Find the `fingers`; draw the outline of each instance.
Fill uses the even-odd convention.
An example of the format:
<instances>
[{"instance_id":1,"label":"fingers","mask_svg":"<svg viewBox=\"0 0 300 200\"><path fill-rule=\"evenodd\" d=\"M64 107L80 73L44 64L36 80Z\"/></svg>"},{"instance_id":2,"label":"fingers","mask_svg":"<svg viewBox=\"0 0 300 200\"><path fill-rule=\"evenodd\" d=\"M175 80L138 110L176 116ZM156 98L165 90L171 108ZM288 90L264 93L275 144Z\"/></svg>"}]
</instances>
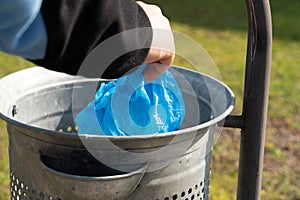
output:
<instances>
[{"instance_id":1,"label":"fingers","mask_svg":"<svg viewBox=\"0 0 300 200\"><path fill-rule=\"evenodd\" d=\"M146 81L150 82L154 80L164 73L173 62L175 56L173 52L168 52L161 50L153 50L152 48L151 52L149 52L147 57L144 63L148 63L148 64L144 71L144 77Z\"/></svg>"},{"instance_id":2,"label":"fingers","mask_svg":"<svg viewBox=\"0 0 300 200\"><path fill-rule=\"evenodd\" d=\"M154 80L165 72L169 66L170 65L166 65L158 63L150 63L152 64L148 64L146 68L144 70L144 79L149 82L153 81Z\"/></svg>"},{"instance_id":3,"label":"fingers","mask_svg":"<svg viewBox=\"0 0 300 200\"><path fill-rule=\"evenodd\" d=\"M167 51L160 49L150 49L148 55L144 61L145 64L157 62L163 64L167 65L171 65L174 60L175 56L175 54L173 52Z\"/></svg>"},{"instance_id":4,"label":"fingers","mask_svg":"<svg viewBox=\"0 0 300 200\"><path fill-rule=\"evenodd\" d=\"M159 61L159 63L170 66L173 62L175 57L175 54L172 52L163 52L164 55L163 55Z\"/></svg>"}]
</instances>

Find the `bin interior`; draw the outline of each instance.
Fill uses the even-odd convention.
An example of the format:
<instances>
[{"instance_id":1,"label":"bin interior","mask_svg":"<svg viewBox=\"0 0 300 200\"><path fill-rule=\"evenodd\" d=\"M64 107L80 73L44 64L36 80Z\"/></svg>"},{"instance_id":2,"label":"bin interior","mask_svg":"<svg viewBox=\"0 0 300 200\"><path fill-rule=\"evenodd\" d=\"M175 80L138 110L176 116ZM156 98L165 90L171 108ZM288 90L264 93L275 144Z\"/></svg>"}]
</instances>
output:
<instances>
[{"instance_id":1,"label":"bin interior","mask_svg":"<svg viewBox=\"0 0 300 200\"><path fill-rule=\"evenodd\" d=\"M54 84L46 84L37 88L22 92L15 97L9 97L12 103L1 111L2 115L6 116L14 121L20 122L27 126L37 127L52 131L77 133L78 128L74 122L74 118L78 112L84 108L89 102L93 100L94 96L99 80L81 78L83 79L75 79L66 81L62 80ZM234 97L230 89L217 80L203 74L185 69L172 67L171 72L179 85L184 99L186 110L186 115L180 129L184 129L213 121L220 120L233 109ZM56 75L51 73L52 77Z\"/></svg>"}]
</instances>

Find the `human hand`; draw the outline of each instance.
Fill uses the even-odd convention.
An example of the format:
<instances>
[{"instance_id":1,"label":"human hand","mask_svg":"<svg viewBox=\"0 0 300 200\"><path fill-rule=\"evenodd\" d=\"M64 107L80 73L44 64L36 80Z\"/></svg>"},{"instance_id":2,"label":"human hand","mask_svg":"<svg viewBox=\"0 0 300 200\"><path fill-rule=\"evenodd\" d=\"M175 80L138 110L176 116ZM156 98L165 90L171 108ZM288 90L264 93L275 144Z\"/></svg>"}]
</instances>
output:
<instances>
[{"instance_id":1,"label":"human hand","mask_svg":"<svg viewBox=\"0 0 300 200\"><path fill-rule=\"evenodd\" d=\"M146 81L151 82L162 74L172 63L174 59L175 55L175 49L174 38L171 29L169 21L162 13L161 9L158 6L146 4L140 1L136 1L143 9L147 15L150 21L153 32L153 37L151 46L147 56L143 63L148 64L144 71L144 77Z\"/></svg>"}]
</instances>

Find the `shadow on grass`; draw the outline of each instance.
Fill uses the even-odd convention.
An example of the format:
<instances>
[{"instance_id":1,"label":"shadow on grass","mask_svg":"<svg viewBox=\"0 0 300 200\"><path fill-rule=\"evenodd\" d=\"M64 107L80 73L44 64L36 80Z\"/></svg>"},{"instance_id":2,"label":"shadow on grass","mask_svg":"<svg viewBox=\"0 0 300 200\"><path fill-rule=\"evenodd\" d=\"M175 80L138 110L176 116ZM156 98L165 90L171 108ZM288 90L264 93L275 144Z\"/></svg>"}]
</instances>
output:
<instances>
[{"instance_id":1,"label":"shadow on grass","mask_svg":"<svg viewBox=\"0 0 300 200\"><path fill-rule=\"evenodd\" d=\"M194 27L201 27L216 30L222 30L247 31L247 13L245 0L232 0L228 1L224 0L216 0L212 1L206 0L188 0L184 1L180 0L146 0L146 2L158 5L160 6L165 16L167 16L171 21L188 25ZM300 41L300 11L299 13L300 4L300 0L291 0L287 1L277 0L270 0L273 24L273 34L275 38L285 40Z\"/></svg>"}]
</instances>

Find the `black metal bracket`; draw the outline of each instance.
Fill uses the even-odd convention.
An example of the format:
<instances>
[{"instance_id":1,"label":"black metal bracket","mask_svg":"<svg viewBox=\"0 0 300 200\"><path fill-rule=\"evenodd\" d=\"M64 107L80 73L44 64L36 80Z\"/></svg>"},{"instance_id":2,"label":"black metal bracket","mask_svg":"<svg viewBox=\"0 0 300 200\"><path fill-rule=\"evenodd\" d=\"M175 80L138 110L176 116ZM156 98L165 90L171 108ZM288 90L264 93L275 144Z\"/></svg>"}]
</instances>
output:
<instances>
[{"instance_id":1,"label":"black metal bracket","mask_svg":"<svg viewBox=\"0 0 300 200\"><path fill-rule=\"evenodd\" d=\"M225 119L223 126L223 127L227 127L236 128L243 129L244 127L244 119L243 115L228 115Z\"/></svg>"}]
</instances>

